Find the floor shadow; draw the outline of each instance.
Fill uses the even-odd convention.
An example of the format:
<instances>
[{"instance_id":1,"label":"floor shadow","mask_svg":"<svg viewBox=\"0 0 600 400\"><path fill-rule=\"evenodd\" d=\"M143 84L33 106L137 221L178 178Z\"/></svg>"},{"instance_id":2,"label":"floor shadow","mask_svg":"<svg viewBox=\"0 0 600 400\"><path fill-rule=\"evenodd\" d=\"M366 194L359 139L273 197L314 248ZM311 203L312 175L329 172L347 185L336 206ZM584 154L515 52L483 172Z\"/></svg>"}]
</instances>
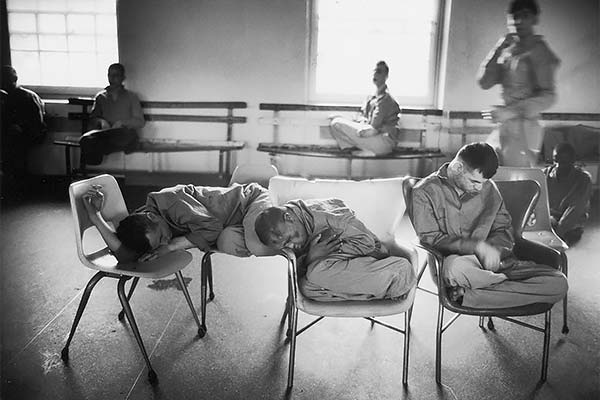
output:
<instances>
[{"instance_id":1,"label":"floor shadow","mask_svg":"<svg viewBox=\"0 0 600 400\"><path fill-rule=\"evenodd\" d=\"M171 289L175 289L181 291L177 278L173 278L171 279L153 280L151 284L147 285L148 288L155 290L161 291ZM187 288L192 280L192 278L188 277L184 277L184 282Z\"/></svg>"}]
</instances>

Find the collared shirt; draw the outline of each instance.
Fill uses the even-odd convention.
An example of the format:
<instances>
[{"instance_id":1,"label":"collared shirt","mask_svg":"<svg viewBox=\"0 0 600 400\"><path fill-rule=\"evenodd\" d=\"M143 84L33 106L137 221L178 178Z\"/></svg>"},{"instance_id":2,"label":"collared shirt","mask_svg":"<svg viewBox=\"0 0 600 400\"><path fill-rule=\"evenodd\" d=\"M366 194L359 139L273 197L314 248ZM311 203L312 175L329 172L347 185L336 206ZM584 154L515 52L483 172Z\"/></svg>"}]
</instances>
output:
<instances>
[{"instance_id":1,"label":"collared shirt","mask_svg":"<svg viewBox=\"0 0 600 400\"><path fill-rule=\"evenodd\" d=\"M116 121L121 121L126 128L138 129L144 126L145 122L143 113L139 99L133 92L129 91L122 86L115 89L108 86L96 95L93 107L91 113L91 117L104 119L112 126ZM112 97L116 93L116 99Z\"/></svg>"},{"instance_id":2,"label":"collared shirt","mask_svg":"<svg viewBox=\"0 0 600 400\"><path fill-rule=\"evenodd\" d=\"M481 191L476 194L466 193L459 196L454 186L450 181L447 174L448 162L441 168L418 183L413 190L412 198L413 204L413 220L416 232L421 242L432 246L446 255L451 254L459 254L463 255L474 254L475 245L480 241L484 241L503 251L511 251L514 245L514 240L510 215L506 209L502 198L495 184L490 180L483 183Z\"/></svg>"},{"instance_id":3,"label":"collared shirt","mask_svg":"<svg viewBox=\"0 0 600 400\"><path fill-rule=\"evenodd\" d=\"M396 134L396 126L399 120L399 115L400 109L398 104L390 94L385 84L377 94L369 98L363 108L363 114L369 124L374 128L381 133L385 133Z\"/></svg>"},{"instance_id":4,"label":"collared shirt","mask_svg":"<svg viewBox=\"0 0 600 400\"><path fill-rule=\"evenodd\" d=\"M491 81L495 84L500 83L502 87L502 97L507 108L515 113L520 118L537 118L542 111L549 108L554 102L556 96L555 92L554 73L560 62L558 58L552 51L540 35L535 35L525 46L514 44L503 50L499 57L494 58L495 48L482 64L484 74L482 79Z\"/></svg>"},{"instance_id":5,"label":"collared shirt","mask_svg":"<svg viewBox=\"0 0 600 400\"><path fill-rule=\"evenodd\" d=\"M3 110L4 114L3 121L4 124L15 124L21 127L23 133L28 139L35 140L41 138L46 131L46 125L44 121L44 115L45 113L44 104L38 95L34 92L18 85L15 89L8 92Z\"/></svg>"},{"instance_id":6,"label":"collared shirt","mask_svg":"<svg viewBox=\"0 0 600 400\"><path fill-rule=\"evenodd\" d=\"M555 164L543 169L547 179L549 204L551 215L556 218L564 231L567 231L576 227L582 226L587 219L589 211L589 205L591 194L591 178L589 173L576 166L572 169L568 175L560 178L557 177L557 165Z\"/></svg>"}]
</instances>

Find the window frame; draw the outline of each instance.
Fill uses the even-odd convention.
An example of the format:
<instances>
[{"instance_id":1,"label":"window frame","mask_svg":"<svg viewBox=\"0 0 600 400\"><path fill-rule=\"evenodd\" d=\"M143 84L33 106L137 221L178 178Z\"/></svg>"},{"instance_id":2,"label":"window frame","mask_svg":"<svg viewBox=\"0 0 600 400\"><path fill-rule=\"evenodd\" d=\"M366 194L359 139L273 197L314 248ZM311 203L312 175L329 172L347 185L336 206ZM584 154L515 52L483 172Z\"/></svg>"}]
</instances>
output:
<instances>
[{"instance_id":1,"label":"window frame","mask_svg":"<svg viewBox=\"0 0 600 400\"><path fill-rule=\"evenodd\" d=\"M435 0L438 2L435 13L433 40L430 50L429 80L430 82L428 94L424 97L401 96L399 91L394 91L392 94L398 103L405 106L412 106L428 108L436 107L440 100L443 81L441 73L445 43L444 36L447 9L445 0ZM317 2L322 0L307 0L307 64L306 68L307 96L310 103L360 104L372 93L365 93L361 96L337 94L316 94L316 77L318 42L318 33L317 29L318 23Z\"/></svg>"},{"instance_id":2,"label":"window frame","mask_svg":"<svg viewBox=\"0 0 600 400\"><path fill-rule=\"evenodd\" d=\"M42 50L38 46L38 50L31 50L13 49L10 37L14 34L29 34L38 36L45 33L39 31L39 21L37 15L42 14L51 14L64 15L66 19L68 15L91 15L95 17L99 15L113 15L112 13L97 11L89 11L91 12L79 11L70 12L68 11L60 11L42 10L35 8L20 8L12 9L7 5L7 24L10 18L10 14L15 13L17 14L28 13L36 15L36 31L32 32L12 31L7 25L9 50L12 59L13 51L33 53L39 55L43 52L55 52ZM102 90L106 86L77 86L30 84L21 81L20 76L18 83L34 91L44 97L85 96L93 96ZM116 26L116 32L114 32L116 41L116 58L114 62L120 62L119 29L117 12L118 0L114 0L115 12L114 14ZM73 35L76 36L89 36L84 34L72 33L66 31L65 36ZM95 32L92 36L96 39L105 35ZM93 54L97 55L102 53L96 50ZM69 54L71 53L68 48L64 53ZM109 65L105 65L107 70ZM108 85L107 79L105 84Z\"/></svg>"}]
</instances>

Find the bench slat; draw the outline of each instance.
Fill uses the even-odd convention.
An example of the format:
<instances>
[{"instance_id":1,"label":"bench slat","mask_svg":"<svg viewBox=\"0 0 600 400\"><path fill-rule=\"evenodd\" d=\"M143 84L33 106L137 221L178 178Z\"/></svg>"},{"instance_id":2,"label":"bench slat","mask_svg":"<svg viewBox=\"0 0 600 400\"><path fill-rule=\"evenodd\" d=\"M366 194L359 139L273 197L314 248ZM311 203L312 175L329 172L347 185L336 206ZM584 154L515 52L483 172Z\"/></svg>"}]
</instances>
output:
<instances>
[{"instance_id":1,"label":"bench slat","mask_svg":"<svg viewBox=\"0 0 600 400\"><path fill-rule=\"evenodd\" d=\"M189 122L204 122L227 123L245 123L247 120L247 118L242 116L233 116L229 117L225 116L216 116L194 115L187 115L165 114L145 114L144 117L146 121L166 121Z\"/></svg>"},{"instance_id":2,"label":"bench slat","mask_svg":"<svg viewBox=\"0 0 600 400\"><path fill-rule=\"evenodd\" d=\"M206 141L188 140L166 139L155 138L157 139L140 139L139 146L134 152L177 152L200 151L208 151L221 150L225 151L240 150L245 147L245 142L241 141ZM67 137L60 140L55 140L53 144L71 147L80 147L79 141L79 137Z\"/></svg>"},{"instance_id":3,"label":"bench slat","mask_svg":"<svg viewBox=\"0 0 600 400\"><path fill-rule=\"evenodd\" d=\"M247 102L192 102L160 101L141 101L142 108L166 108L189 109L199 108L202 109L243 109L247 108Z\"/></svg>"},{"instance_id":4,"label":"bench slat","mask_svg":"<svg viewBox=\"0 0 600 400\"><path fill-rule=\"evenodd\" d=\"M397 147L392 154L373 156L359 156L343 151L336 145L304 144L282 143L264 143L259 143L257 150L263 152L267 152L273 154L283 154L303 156L355 159L402 159L425 158L440 158L445 156L439 149L421 148Z\"/></svg>"}]
</instances>

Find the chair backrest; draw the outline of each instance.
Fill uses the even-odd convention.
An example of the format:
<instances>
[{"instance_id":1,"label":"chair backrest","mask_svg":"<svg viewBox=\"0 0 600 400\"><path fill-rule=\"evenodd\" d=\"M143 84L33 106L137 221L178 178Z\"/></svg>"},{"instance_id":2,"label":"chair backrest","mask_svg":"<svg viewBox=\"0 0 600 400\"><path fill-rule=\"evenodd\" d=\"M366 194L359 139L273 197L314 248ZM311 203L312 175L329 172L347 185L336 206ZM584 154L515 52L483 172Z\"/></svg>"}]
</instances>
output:
<instances>
[{"instance_id":1,"label":"chair backrest","mask_svg":"<svg viewBox=\"0 0 600 400\"><path fill-rule=\"evenodd\" d=\"M534 208L538 200L540 192L540 186L536 181L530 180L521 180L519 181L497 181L495 183L503 199L506 208L511 216L514 233L516 238L521 237L524 228L530 215Z\"/></svg>"},{"instance_id":2,"label":"chair backrest","mask_svg":"<svg viewBox=\"0 0 600 400\"><path fill-rule=\"evenodd\" d=\"M524 231L533 231L552 230L551 226L549 204L546 177L543 171L538 168L499 167L496 173L492 179L497 182L504 181L511 181L534 180L539 184L540 190L539 198L533 211L535 214L535 222L530 225L525 224Z\"/></svg>"},{"instance_id":3,"label":"chair backrest","mask_svg":"<svg viewBox=\"0 0 600 400\"><path fill-rule=\"evenodd\" d=\"M403 182L403 195L406 206L406 212L414 226L413 220L412 199L412 191L414 187L421 179L416 177L406 176Z\"/></svg>"},{"instance_id":4,"label":"chair backrest","mask_svg":"<svg viewBox=\"0 0 600 400\"><path fill-rule=\"evenodd\" d=\"M255 182L258 183L264 187L268 187L269 181L271 177L278 175L278 171L275 166L267 164L244 164L236 166L233 172L229 183L230 187L234 183L243 184Z\"/></svg>"},{"instance_id":5,"label":"chair backrest","mask_svg":"<svg viewBox=\"0 0 600 400\"><path fill-rule=\"evenodd\" d=\"M86 230L94 225L90 221L81 197L94 185L104 194L104 206L101 213L105 220L115 226L124 218L129 214L120 189L116 180L112 175L104 174L92 178L75 182L70 185L69 190L70 203L74 222L78 254L80 259L85 263L85 255L83 245L83 236Z\"/></svg>"},{"instance_id":6,"label":"chair backrest","mask_svg":"<svg viewBox=\"0 0 600 400\"><path fill-rule=\"evenodd\" d=\"M347 206L354 210L358 218L384 243L394 240L398 226L406 208L403 195L403 177L380 179L373 179L360 181L325 179L309 180L305 179L280 176L276 176L270 179L269 191L273 205L281 205L291 200L298 199L315 199L338 198L343 200Z\"/></svg>"}]
</instances>

